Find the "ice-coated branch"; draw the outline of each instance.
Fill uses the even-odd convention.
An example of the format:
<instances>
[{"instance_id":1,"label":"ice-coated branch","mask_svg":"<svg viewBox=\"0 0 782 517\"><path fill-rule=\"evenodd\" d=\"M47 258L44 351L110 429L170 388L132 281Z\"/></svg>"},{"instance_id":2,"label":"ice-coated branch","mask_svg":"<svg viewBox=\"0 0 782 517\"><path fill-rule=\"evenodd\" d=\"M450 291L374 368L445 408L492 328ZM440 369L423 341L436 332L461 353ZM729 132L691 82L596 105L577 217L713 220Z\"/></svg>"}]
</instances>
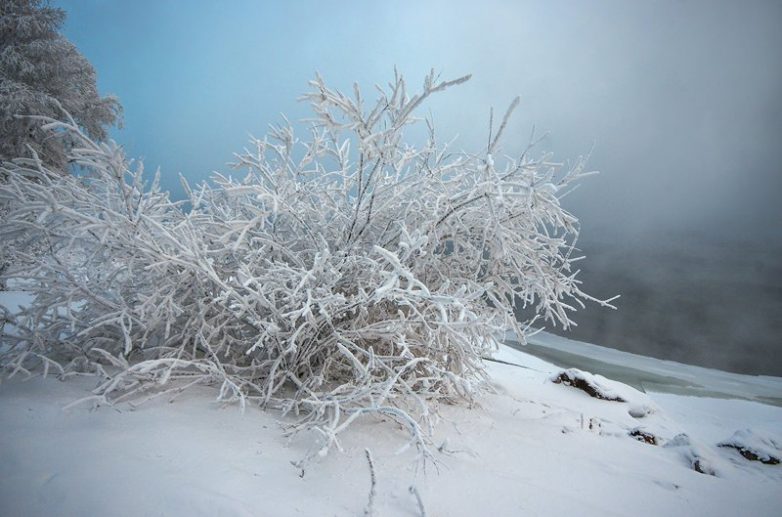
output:
<instances>
[{"instance_id":1,"label":"ice-coated branch","mask_svg":"<svg viewBox=\"0 0 782 517\"><path fill-rule=\"evenodd\" d=\"M368 464L370 472L370 489L368 502L363 515L366 517L374 517L374 503L376 495L376 476L373 458L370 451L367 447L365 450L365 454Z\"/></svg>"}]
</instances>

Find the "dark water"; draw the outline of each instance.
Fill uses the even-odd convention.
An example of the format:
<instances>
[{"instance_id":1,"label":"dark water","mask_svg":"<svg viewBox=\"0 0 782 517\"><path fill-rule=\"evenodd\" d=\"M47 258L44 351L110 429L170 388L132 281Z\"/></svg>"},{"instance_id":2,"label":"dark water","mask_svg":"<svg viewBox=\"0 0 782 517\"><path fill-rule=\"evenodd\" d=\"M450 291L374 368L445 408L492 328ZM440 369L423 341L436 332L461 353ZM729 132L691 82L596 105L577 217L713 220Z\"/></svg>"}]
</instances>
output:
<instances>
[{"instance_id":1,"label":"dark water","mask_svg":"<svg viewBox=\"0 0 782 517\"><path fill-rule=\"evenodd\" d=\"M644 355L741 373L782 376L782 248L768 245L739 243L727 244L694 237L662 236L640 244L617 240L610 242L595 240L579 244L587 258L581 262L583 287L586 292L602 298L621 293L616 312L591 304L575 315L578 326L567 332L553 331L564 336Z\"/></svg>"}]
</instances>

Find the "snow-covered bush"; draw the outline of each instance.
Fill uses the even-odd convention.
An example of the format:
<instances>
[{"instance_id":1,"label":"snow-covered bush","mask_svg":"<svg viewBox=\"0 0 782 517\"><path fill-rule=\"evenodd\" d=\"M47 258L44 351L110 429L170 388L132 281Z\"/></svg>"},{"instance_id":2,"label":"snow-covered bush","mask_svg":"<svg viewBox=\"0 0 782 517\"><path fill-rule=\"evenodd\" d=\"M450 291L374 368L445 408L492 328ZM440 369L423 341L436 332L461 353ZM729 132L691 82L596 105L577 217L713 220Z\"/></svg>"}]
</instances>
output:
<instances>
[{"instance_id":1,"label":"snow-covered bush","mask_svg":"<svg viewBox=\"0 0 782 517\"><path fill-rule=\"evenodd\" d=\"M306 97L316 114L307 139L298 140L291 125L276 127L238 158L237 167L248 171L241 181L220 175L194 189L184 182L189 199L175 203L160 189L158 178L145 184L141 165L132 166L115 143L94 143L71 122L48 121L48 130L69 132L79 143L69 157L85 170L80 176L64 176L34 159L19 159L5 167L10 180L0 188L0 198L12 205L0 236L44 244L45 257L20 257L19 264L35 263L14 273L34 286L35 303L16 318L17 336L4 336L3 366L10 372L55 368L63 375L95 371L105 378L92 399L99 402L137 401L202 382L219 386L219 400L257 403L299 416L290 430L315 430L323 436L321 453L338 444L337 435L362 414L386 415L407 427L413 443L425 451L427 430L436 401L470 401L485 383L482 359L494 349L496 336L513 327L522 339L526 328L514 318L514 306L530 306L545 320L568 327L570 311L585 298L571 266L578 221L559 205L563 189L584 175L582 161L568 171L526 151L517 159L495 160L498 144L516 102L512 104L486 149L478 154L452 153L436 142L434 125L428 120L428 139L420 146L403 139L415 111L427 97L470 78L441 82L431 73L419 93L410 96L400 75L368 107L357 86L351 97L328 88L318 76Z\"/></svg>"}]
</instances>

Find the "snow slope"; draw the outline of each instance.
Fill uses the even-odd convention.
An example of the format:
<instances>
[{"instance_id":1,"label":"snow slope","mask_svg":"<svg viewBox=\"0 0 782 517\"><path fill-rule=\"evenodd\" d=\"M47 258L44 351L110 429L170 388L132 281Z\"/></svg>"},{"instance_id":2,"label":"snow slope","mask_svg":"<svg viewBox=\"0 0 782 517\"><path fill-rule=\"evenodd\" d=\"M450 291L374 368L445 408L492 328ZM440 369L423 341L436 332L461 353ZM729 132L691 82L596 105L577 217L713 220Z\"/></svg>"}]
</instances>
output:
<instances>
[{"instance_id":1,"label":"snow slope","mask_svg":"<svg viewBox=\"0 0 782 517\"><path fill-rule=\"evenodd\" d=\"M363 449L371 449L377 473L376 516L421 515L410 486L418 489L428 516L517 515L778 515L782 504L782 466L748 461L735 449L716 446L748 427L754 436L773 438L778 445L782 421L782 408L750 400L687 396L673 393L643 393L627 385L589 374L582 375L628 402L600 401L573 387L550 381L561 368L505 345L488 365L496 392L485 395L475 408L442 405L434 437L438 467L416 468L413 451L397 452L407 438L395 424L371 417L347 431L342 441L345 448L313 463L303 473L290 463L302 458L315 441L314 435L285 440L277 415L250 408L243 414L235 407L222 407L213 401L216 393L205 387L187 391L172 403L159 399L132 410L131 406L61 409L96 385L94 379L11 379L0 386L0 515L183 515L314 516L361 515L367 503L371 479ZM659 438L660 445L648 445L628 435L638 428ZM695 458L717 475L702 474L692 469Z\"/></svg>"}]
</instances>

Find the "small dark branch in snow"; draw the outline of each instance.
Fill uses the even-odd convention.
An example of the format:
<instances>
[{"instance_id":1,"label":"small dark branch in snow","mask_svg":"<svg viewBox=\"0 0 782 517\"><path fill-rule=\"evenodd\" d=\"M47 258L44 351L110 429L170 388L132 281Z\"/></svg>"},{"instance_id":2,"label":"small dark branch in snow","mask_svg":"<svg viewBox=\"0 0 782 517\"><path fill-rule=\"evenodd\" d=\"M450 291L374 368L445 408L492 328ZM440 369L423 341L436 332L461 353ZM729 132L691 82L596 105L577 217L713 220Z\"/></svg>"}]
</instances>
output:
<instances>
[{"instance_id":1,"label":"small dark branch in snow","mask_svg":"<svg viewBox=\"0 0 782 517\"><path fill-rule=\"evenodd\" d=\"M714 476L715 474L713 470L703 464L703 462L698 458L693 460L692 464L692 468L698 473L710 475Z\"/></svg>"},{"instance_id":2,"label":"small dark branch in snow","mask_svg":"<svg viewBox=\"0 0 782 517\"><path fill-rule=\"evenodd\" d=\"M639 441L652 445L658 445L659 442L657 437L653 434L643 430L637 428L630 431L629 435Z\"/></svg>"},{"instance_id":3,"label":"small dark branch in snow","mask_svg":"<svg viewBox=\"0 0 782 517\"><path fill-rule=\"evenodd\" d=\"M669 448L678 449L691 468L697 472L708 475L717 476L717 470L712 466L712 462L707 456L701 447L693 443L687 434L682 433L673 437L671 440L664 444L664 447Z\"/></svg>"},{"instance_id":4,"label":"small dark branch in snow","mask_svg":"<svg viewBox=\"0 0 782 517\"><path fill-rule=\"evenodd\" d=\"M780 463L780 459L775 457L770 457L766 456L762 457L753 451L749 449L734 445L729 445L725 444L719 446L726 448L735 448L742 456L748 460L753 461L759 461L764 464L771 465L776 465Z\"/></svg>"},{"instance_id":5,"label":"small dark branch in snow","mask_svg":"<svg viewBox=\"0 0 782 517\"><path fill-rule=\"evenodd\" d=\"M501 364L512 366L525 369L531 369L529 367L515 363L499 359L488 357L481 357L482 360L496 363Z\"/></svg>"},{"instance_id":6,"label":"small dark branch in snow","mask_svg":"<svg viewBox=\"0 0 782 517\"><path fill-rule=\"evenodd\" d=\"M443 454L452 454L463 453L468 455L472 457L477 457L476 453L471 450L465 449L450 449L447 437L437 448L437 451Z\"/></svg>"},{"instance_id":7,"label":"small dark branch in snow","mask_svg":"<svg viewBox=\"0 0 782 517\"><path fill-rule=\"evenodd\" d=\"M303 479L305 475L305 468L303 467L303 463L300 461L290 461L291 465L299 471L298 476Z\"/></svg>"},{"instance_id":8,"label":"small dark branch in snow","mask_svg":"<svg viewBox=\"0 0 782 517\"><path fill-rule=\"evenodd\" d=\"M366 517L372 517L374 514L374 502L376 494L376 477L373 459L370 451L367 447L365 450L365 454L369 467L371 484L368 502L363 515Z\"/></svg>"}]
</instances>

